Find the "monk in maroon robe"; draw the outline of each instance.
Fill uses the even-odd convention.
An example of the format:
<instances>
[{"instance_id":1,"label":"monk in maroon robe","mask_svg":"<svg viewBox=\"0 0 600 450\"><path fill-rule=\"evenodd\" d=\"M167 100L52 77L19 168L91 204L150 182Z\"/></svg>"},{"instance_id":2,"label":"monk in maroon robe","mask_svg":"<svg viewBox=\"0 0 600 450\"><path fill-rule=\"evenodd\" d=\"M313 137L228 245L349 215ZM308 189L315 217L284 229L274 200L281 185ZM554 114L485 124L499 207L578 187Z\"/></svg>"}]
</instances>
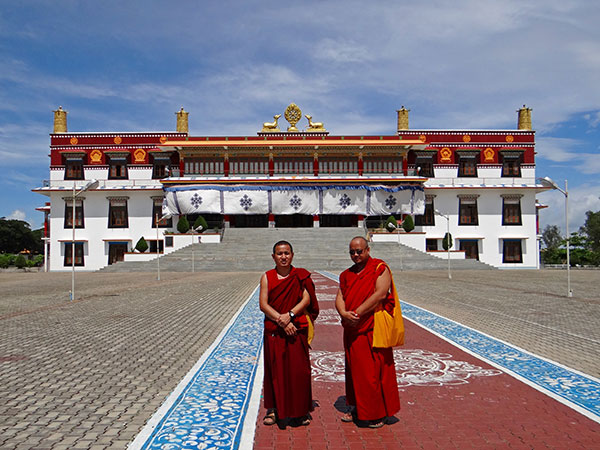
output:
<instances>
[{"instance_id":1,"label":"monk in maroon robe","mask_svg":"<svg viewBox=\"0 0 600 450\"><path fill-rule=\"evenodd\" d=\"M388 266L381 260L371 258L368 243L363 237L356 237L350 243L350 256L355 264L340 275L340 285L336 299L336 308L341 316L344 329L346 400L352 411L342 416L341 421L350 422L356 418L360 421L368 421L369 427L378 428L384 425L386 417L393 416L400 408L398 389L392 348L373 348L374 311L380 304L393 315L394 299L390 292L391 278Z\"/></svg>"},{"instance_id":2,"label":"monk in maroon robe","mask_svg":"<svg viewBox=\"0 0 600 450\"><path fill-rule=\"evenodd\" d=\"M261 276L259 301L261 310L265 313L264 332L264 404L267 414L262 422L266 425L274 425L278 419L290 418L302 425L308 425L310 421L310 413L313 409L311 382L311 371L309 355L309 322L314 323L319 311L314 285L307 270L291 266L293 255L292 245L285 241L279 241L273 248L273 257L276 267Z\"/></svg>"}]
</instances>

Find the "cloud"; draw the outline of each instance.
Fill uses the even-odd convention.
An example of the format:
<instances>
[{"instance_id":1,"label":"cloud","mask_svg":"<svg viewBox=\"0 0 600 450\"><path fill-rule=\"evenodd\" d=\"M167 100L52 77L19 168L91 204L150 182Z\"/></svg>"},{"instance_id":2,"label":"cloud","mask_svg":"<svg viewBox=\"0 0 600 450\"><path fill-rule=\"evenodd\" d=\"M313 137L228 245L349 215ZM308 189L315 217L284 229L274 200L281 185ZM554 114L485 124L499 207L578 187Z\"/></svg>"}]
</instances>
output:
<instances>
[{"instance_id":1,"label":"cloud","mask_svg":"<svg viewBox=\"0 0 600 450\"><path fill-rule=\"evenodd\" d=\"M570 232L577 231L584 224L586 217L585 213L588 211L600 211L600 184L593 184L588 183L574 188L569 188L569 228ZM564 233L565 227L565 196L559 192L554 190L538 194L538 198L542 204L548 205L548 208L540 210L540 222L542 230L547 225L558 225Z\"/></svg>"},{"instance_id":2,"label":"cloud","mask_svg":"<svg viewBox=\"0 0 600 450\"><path fill-rule=\"evenodd\" d=\"M26 213L21 210L17 209L17 210L12 211L7 218L7 219L12 220L18 220L25 221L26 219Z\"/></svg>"}]
</instances>

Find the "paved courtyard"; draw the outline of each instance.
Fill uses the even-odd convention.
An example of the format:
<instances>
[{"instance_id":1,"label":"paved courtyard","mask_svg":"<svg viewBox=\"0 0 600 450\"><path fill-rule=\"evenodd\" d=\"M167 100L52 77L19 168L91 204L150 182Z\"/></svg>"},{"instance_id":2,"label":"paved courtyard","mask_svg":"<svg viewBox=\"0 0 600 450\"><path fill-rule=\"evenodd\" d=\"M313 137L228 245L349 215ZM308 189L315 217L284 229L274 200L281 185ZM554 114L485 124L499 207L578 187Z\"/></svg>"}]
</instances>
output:
<instances>
[{"instance_id":1,"label":"paved courtyard","mask_svg":"<svg viewBox=\"0 0 600 450\"><path fill-rule=\"evenodd\" d=\"M124 449L209 346L257 285L260 273L163 273L159 282L155 273L116 274L88 273L77 274L77 300L69 303L70 274L2 273L0 277L0 392L0 449L40 449L105 448ZM394 272L401 299L593 376L600 377L600 271L572 271L573 298L566 298L566 273L562 271L455 271L449 281L446 272Z\"/></svg>"}]
</instances>

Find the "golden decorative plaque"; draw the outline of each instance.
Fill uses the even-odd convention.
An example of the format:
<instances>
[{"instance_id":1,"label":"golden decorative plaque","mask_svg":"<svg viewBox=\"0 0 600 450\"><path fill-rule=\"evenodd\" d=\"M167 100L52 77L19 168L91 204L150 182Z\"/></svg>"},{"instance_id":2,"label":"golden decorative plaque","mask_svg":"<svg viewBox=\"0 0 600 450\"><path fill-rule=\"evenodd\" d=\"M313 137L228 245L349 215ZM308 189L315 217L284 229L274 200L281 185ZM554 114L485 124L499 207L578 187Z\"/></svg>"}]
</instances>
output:
<instances>
[{"instance_id":1,"label":"golden decorative plaque","mask_svg":"<svg viewBox=\"0 0 600 450\"><path fill-rule=\"evenodd\" d=\"M93 150L90 154L90 159L92 163L100 163L102 158L102 152L99 150Z\"/></svg>"},{"instance_id":2,"label":"golden decorative plaque","mask_svg":"<svg viewBox=\"0 0 600 450\"><path fill-rule=\"evenodd\" d=\"M299 107L296 104L292 103L286 108L284 115L285 119L290 123L290 127L286 128L288 132L297 132L299 131L296 125L302 118L302 113Z\"/></svg>"},{"instance_id":3,"label":"golden decorative plaque","mask_svg":"<svg viewBox=\"0 0 600 450\"><path fill-rule=\"evenodd\" d=\"M120 136L116 136L114 139L114 143L117 144L117 145L122 143L122 138Z\"/></svg>"},{"instance_id":4,"label":"golden decorative plaque","mask_svg":"<svg viewBox=\"0 0 600 450\"><path fill-rule=\"evenodd\" d=\"M419 140L422 142L425 142L426 140L426 136L422 134L419 136Z\"/></svg>"},{"instance_id":5,"label":"golden decorative plaque","mask_svg":"<svg viewBox=\"0 0 600 450\"><path fill-rule=\"evenodd\" d=\"M159 140L161 144L164 144L168 140L166 136L161 136Z\"/></svg>"},{"instance_id":6,"label":"golden decorative plaque","mask_svg":"<svg viewBox=\"0 0 600 450\"><path fill-rule=\"evenodd\" d=\"M512 143L514 140L514 136L512 135L507 135L505 139L507 141L505 142Z\"/></svg>"},{"instance_id":7,"label":"golden decorative plaque","mask_svg":"<svg viewBox=\"0 0 600 450\"><path fill-rule=\"evenodd\" d=\"M492 162L494 161L495 151L491 148L489 147L485 149L483 153L484 153L485 162Z\"/></svg>"},{"instance_id":8,"label":"golden decorative plaque","mask_svg":"<svg viewBox=\"0 0 600 450\"><path fill-rule=\"evenodd\" d=\"M78 143L78 139L76 137L72 137L70 140L70 144L73 145L77 145Z\"/></svg>"},{"instance_id":9,"label":"golden decorative plaque","mask_svg":"<svg viewBox=\"0 0 600 450\"><path fill-rule=\"evenodd\" d=\"M471 141L471 136L467 134L465 136L464 134L462 138L463 142L467 143Z\"/></svg>"},{"instance_id":10,"label":"golden decorative plaque","mask_svg":"<svg viewBox=\"0 0 600 450\"><path fill-rule=\"evenodd\" d=\"M451 162L452 151L447 147L445 147L441 149L440 154L441 158L441 162Z\"/></svg>"},{"instance_id":11,"label":"golden decorative plaque","mask_svg":"<svg viewBox=\"0 0 600 450\"><path fill-rule=\"evenodd\" d=\"M134 156L135 162L143 162L145 161L146 153L147 152L140 148L139 148L134 152Z\"/></svg>"}]
</instances>

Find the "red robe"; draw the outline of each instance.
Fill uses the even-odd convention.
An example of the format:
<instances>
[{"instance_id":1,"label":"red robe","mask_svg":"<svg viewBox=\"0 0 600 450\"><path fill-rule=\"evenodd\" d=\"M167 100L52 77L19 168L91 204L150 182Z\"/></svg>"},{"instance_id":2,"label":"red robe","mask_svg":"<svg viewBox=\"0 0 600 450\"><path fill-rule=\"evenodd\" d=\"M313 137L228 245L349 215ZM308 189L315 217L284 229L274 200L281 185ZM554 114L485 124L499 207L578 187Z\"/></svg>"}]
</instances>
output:
<instances>
[{"instance_id":1,"label":"red robe","mask_svg":"<svg viewBox=\"0 0 600 450\"><path fill-rule=\"evenodd\" d=\"M392 416L400 410L399 396L393 354L393 350L389 348L381 349L372 347L373 338L374 310L362 316L356 328L344 326L346 398L348 404L356 407L357 416L359 420L377 420L387 416ZM385 271L385 265L377 266L384 261L370 257L363 270L358 273L354 272L354 266L340 274L340 287L344 299L346 310L353 311L372 295L375 289L376 280ZM383 305L386 310L393 313L394 300L390 293L384 301Z\"/></svg>"},{"instance_id":2,"label":"red robe","mask_svg":"<svg viewBox=\"0 0 600 450\"><path fill-rule=\"evenodd\" d=\"M265 409L276 408L278 418L301 417L313 410L308 337L308 320L304 314L299 314L293 322L299 330L296 336L287 336L284 330L273 321L265 317L264 348L264 381L263 388ZM266 271L268 287L268 304L281 314L287 313L302 300L304 289L308 291L311 301L306 311L311 317L314 323L319 311L315 293L315 288L308 271L304 269L292 267L290 274L285 279L278 279L276 269Z\"/></svg>"}]
</instances>

